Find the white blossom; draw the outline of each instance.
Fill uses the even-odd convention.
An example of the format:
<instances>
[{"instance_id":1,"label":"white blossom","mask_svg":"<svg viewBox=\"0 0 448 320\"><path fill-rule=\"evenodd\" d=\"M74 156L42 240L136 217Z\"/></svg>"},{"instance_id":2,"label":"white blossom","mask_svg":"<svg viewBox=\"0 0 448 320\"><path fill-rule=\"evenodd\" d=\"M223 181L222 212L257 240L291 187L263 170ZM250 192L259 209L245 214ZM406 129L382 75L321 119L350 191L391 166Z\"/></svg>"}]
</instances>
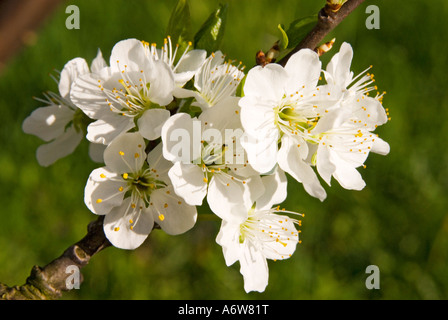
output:
<instances>
[{"instance_id":1,"label":"white blossom","mask_svg":"<svg viewBox=\"0 0 448 320\"><path fill-rule=\"evenodd\" d=\"M200 107L203 110L210 108L229 97L235 96L237 88L244 76L243 67L241 63L236 66L232 64L232 61L225 61L225 56L220 50L215 53L212 53L195 75L194 80L194 90L184 89L176 89L174 95L180 98L194 97L196 99L191 105Z\"/></svg>"},{"instance_id":2,"label":"white blossom","mask_svg":"<svg viewBox=\"0 0 448 320\"><path fill-rule=\"evenodd\" d=\"M255 291L263 292L268 284L269 274L267 259L276 260L288 259L294 252L299 241L299 232L295 226L301 225L301 221L284 214L301 215L296 213L283 210L272 206L284 201L287 194L286 177L281 170L277 169L272 175L264 176L262 179L266 189L259 198L255 198L253 204L245 208L247 213L240 221L223 221L216 239L217 243L222 246L224 257L228 267L239 260L240 266L240 271L244 278L244 288L246 292Z\"/></svg>"},{"instance_id":3,"label":"white blossom","mask_svg":"<svg viewBox=\"0 0 448 320\"><path fill-rule=\"evenodd\" d=\"M105 166L94 170L90 175L85 188L85 203L92 212L99 215L105 215L104 224L104 231L108 239L114 246L125 249L134 249L142 245L156 222L167 234L178 234L186 232L194 226L197 215L196 208L187 204L175 194L167 174L171 164L163 158L160 144L146 156L144 139L138 132L122 134L109 144L104 153Z\"/></svg>"},{"instance_id":4,"label":"white blossom","mask_svg":"<svg viewBox=\"0 0 448 320\"><path fill-rule=\"evenodd\" d=\"M22 128L25 133L32 134L49 143L41 145L37 150L35 154L40 165L45 166L49 166L59 159L71 154L76 148L82 140L85 135L84 128L87 117L83 113L70 99L70 91L74 81L78 77L91 72L98 72L103 68L105 63L100 50L98 50L97 56L92 62L90 70L86 61L82 58L75 58L67 62L61 72L58 82L58 93L50 92L44 94L45 99L36 99L48 105L36 109L23 121ZM95 144L90 144L89 152L92 159L98 162L102 162L102 151L105 149Z\"/></svg>"},{"instance_id":5,"label":"white blossom","mask_svg":"<svg viewBox=\"0 0 448 320\"><path fill-rule=\"evenodd\" d=\"M71 91L71 100L91 118L97 120L88 126L87 140L107 145L117 136L137 126L140 132L146 139L154 140L160 137L161 124L169 118L170 114L166 107L173 99L173 92L175 85L173 71L163 60L155 60L152 56L148 56L144 44L136 39L127 39L117 43L112 50L110 61L110 67L102 69L100 73L90 73L80 77L76 80Z\"/></svg>"},{"instance_id":6,"label":"white blossom","mask_svg":"<svg viewBox=\"0 0 448 320\"><path fill-rule=\"evenodd\" d=\"M258 187L261 183L259 174L249 165L243 149L239 143L239 139L243 132L241 126L239 114L238 97L229 97L213 107L206 110L196 119L185 113L180 113L173 116L166 122L162 129L163 154L165 158L173 162L173 166L168 173L174 186L174 190L188 203L192 205L201 205L206 197L211 210L220 217L224 219L238 218L240 208L247 200L251 193L258 193Z\"/></svg>"},{"instance_id":7,"label":"white blossom","mask_svg":"<svg viewBox=\"0 0 448 320\"><path fill-rule=\"evenodd\" d=\"M292 56L284 67L277 64L269 64L265 67L257 66L249 71L244 86L244 97L240 100L242 124L246 132L247 138L242 144L248 155L250 164L261 173L270 172L277 164L298 181L303 183L305 190L314 197L324 201L326 194L310 164L306 161L309 154L309 148L307 142L311 130L315 125L320 113L321 109L330 108L339 101L340 95L327 91L320 90L317 86L321 71L321 63L317 54L305 48Z\"/></svg>"}]
</instances>

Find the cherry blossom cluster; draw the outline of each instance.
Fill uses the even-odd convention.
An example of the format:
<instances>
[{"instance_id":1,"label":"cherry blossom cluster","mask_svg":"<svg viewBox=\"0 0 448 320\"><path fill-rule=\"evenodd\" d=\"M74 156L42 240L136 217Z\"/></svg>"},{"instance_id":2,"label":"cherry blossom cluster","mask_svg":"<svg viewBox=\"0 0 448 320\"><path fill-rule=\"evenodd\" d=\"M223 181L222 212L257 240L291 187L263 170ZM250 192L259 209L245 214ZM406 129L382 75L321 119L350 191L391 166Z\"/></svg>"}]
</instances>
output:
<instances>
[{"instance_id":1,"label":"cherry blossom cluster","mask_svg":"<svg viewBox=\"0 0 448 320\"><path fill-rule=\"evenodd\" d=\"M371 152L386 155L390 146L373 132L377 127L387 122L387 114L382 105L382 95L368 96L375 89L373 76L367 70L355 77L350 69L353 53L350 44L344 43L323 71L318 54L308 49L301 50L290 58L284 67L273 63L252 68L245 75L243 66L227 59L221 51L209 54L204 50L190 48L191 44L181 52L168 36L162 47L135 39L119 41L113 48L107 63L100 50L90 66L83 57L70 60L64 67L58 80L59 93L48 92L41 101L47 105L36 109L23 123L23 130L48 142L37 149L37 161L45 167L72 153L84 137L90 142L89 154L93 160L104 165L91 172L86 184L84 198L86 206L95 214L104 216L104 233L116 248L135 249L143 243L156 225L170 235L182 234L194 227L198 217L197 206L207 205L222 224L215 241L222 246L225 262L229 266L239 261L246 291L264 291L268 283L268 260L287 259L293 254L298 243L302 214L279 208L287 196L287 175L301 183L310 195L323 201L327 196L319 178L329 185L333 177L345 189L362 190L366 184L358 171Z\"/></svg>"}]
</instances>

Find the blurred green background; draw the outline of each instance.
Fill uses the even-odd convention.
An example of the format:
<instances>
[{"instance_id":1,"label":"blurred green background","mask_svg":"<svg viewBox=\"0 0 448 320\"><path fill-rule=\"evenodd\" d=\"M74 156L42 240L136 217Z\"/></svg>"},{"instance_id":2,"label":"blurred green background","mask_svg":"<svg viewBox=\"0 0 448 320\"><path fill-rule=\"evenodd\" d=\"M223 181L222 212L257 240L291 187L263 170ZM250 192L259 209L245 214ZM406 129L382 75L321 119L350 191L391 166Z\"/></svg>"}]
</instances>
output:
<instances>
[{"instance_id":1,"label":"blurred green background","mask_svg":"<svg viewBox=\"0 0 448 320\"><path fill-rule=\"evenodd\" d=\"M352 68L356 74L372 64L379 91L387 91L383 105L389 109L392 120L376 132L391 145L391 152L387 157L371 154L361 172L367 184L363 191L346 191L334 182L331 188L327 186L328 198L322 203L307 195L299 184L291 180L286 208L305 213L301 236L302 242L290 260L270 262L270 281L264 293L245 294L238 264L229 267L225 265L221 249L215 242L220 222L208 221L199 222L194 229L180 236L168 236L158 230L153 232L143 246L134 251L125 251L111 247L98 254L82 272L85 279L80 288L63 295L68 299L448 299L448 149L445 144L448 136L447 50L446 21L448 2L443 0L423 1L367 0L327 38L336 37L335 53L343 40L351 43L355 52ZM47 75L61 69L68 60L80 56L92 61L99 47L107 60L114 43L132 37L162 44L169 16L177 0L104 1L78 0L64 2L45 22L31 45L24 48L9 61L0 75L1 144L0 161L0 281L11 286L23 284L33 265L44 266L85 235L87 223L97 218L83 204L83 190L90 171L99 166L88 159L86 142L71 155L48 168L39 167L35 158L35 150L42 143L38 138L24 134L21 129L22 121L40 104L31 98L47 90L57 91L56 83ZM210 13L221 3L229 3L227 27L222 49L230 58L240 60L249 68L253 66L255 53L261 49L266 50L280 36L276 26L280 23L288 26L294 19L316 13L324 5L324 0L230 0L226 1L190 0L193 30L197 30ZM67 30L65 7L76 3L81 13L80 30ZM371 3L380 8L380 30L368 30L365 26L366 8ZM366 268L376 264L380 270L380 290L369 290L365 288ZM325 66L331 53L321 57Z\"/></svg>"}]
</instances>

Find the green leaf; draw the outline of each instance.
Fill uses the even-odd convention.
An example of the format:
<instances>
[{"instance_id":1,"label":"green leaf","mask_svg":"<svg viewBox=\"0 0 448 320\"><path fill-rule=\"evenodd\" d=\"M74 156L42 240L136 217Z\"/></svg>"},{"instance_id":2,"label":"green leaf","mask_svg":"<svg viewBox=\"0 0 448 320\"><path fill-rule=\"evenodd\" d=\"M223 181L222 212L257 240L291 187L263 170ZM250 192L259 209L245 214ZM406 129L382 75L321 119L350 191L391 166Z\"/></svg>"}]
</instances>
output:
<instances>
[{"instance_id":1,"label":"green leaf","mask_svg":"<svg viewBox=\"0 0 448 320\"><path fill-rule=\"evenodd\" d=\"M302 18L293 21L286 32L286 36L288 40L288 44L286 48L293 48L300 43L303 38L313 29L317 22L317 15L314 15Z\"/></svg>"},{"instance_id":2,"label":"green leaf","mask_svg":"<svg viewBox=\"0 0 448 320\"><path fill-rule=\"evenodd\" d=\"M223 37L225 29L227 17L227 13L228 5L226 4L223 5L221 4L216 11L211 14L204 23L194 37L194 44L195 48L200 49L206 50L209 54L218 50L219 50Z\"/></svg>"},{"instance_id":3,"label":"green leaf","mask_svg":"<svg viewBox=\"0 0 448 320\"><path fill-rule=\"evenodd\" d=\"M244 97L244 86L246 81L247 75L247 73L242 80L240 82L237 88L236 92L236 96L239 97Z\"/></svg>"},{"instance_id":4,"label":"green leaf","mask_svg":"<svg viewBox=\"0 0 448 320\"><path fill-rule=\"evenodd\" d=\"M170 17L166 33L173 40L174 44L179 44L180 49L182 53L187 47L188 43L192 40L191 25L191 20L190 11L189 7L188 0L178 0L177 4L172 13Z\"/></svg>"},{"instance_id":5,"label":"green leaf","mask_svg":"<svg viewBox=\"0 0 448 320\"><path fill-rule=\"evenodd\" d=\"M280 24L279 23L278 28L282 34L282 38L280 42L281 48L282 49L287 49L289 44L289 39L287 34L285 30L284 29L284 25Z\"/></svg>"}]
</instances>

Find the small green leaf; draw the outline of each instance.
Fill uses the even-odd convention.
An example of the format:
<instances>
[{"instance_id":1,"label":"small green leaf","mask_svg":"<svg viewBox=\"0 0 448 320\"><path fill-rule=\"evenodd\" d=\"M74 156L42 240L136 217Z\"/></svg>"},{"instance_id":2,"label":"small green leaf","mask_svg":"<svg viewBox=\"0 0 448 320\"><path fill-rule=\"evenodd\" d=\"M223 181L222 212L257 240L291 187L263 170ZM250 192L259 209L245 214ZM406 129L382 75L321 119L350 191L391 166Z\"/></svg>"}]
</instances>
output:
<instances>
[{"instance_id":1,"label":"small green leaf","mask_svg":"<svg viewBox=\"0 0 448 320\"><path fill-rule=\"evenodd\" d=\"M279 23L278 28L282 34L282 38L280 42L281 48L282 49L287 49L289 44L289 39L287 34L285 30L284 29L284 25L280 24Z\"/></svg>"},{"instance_id":2,"label":"small green leaf","mask_svg":"<svg viewBox=\"0 0 448 320\"><path fill-rule=\"evenodd\" d=\"M240 82L237 88L236 92L236 96L239 97L244 97L244 87L247 76L247 73L242 80Z\"/></svg>"},{"instance_id":3,"label":"small green leaf","mask_svg":"<svg viewBox=\"0 0 448 320\"><path fill-rule=\"evenodd\" d=\"M317 22L317 15L314 15L298 19L293 21L286 32L286 34L288 41L288 46L285 48L293 48L300 43L303 38L313 29Z\"/></svg>"},{"instance_id":4,"label":"small green leaf","mask_svg":"<svg viewBox=\"0 0 448 320\"><path fill-rule=\"evenodd\" d=\"M172 13L168 25L166 33L173 40L174 44L179 44L181 52L187 48L188 44L192 39L191 26L191 20L190 11L189 7L188 0L178 0L177 4Z\"/></svg>"},{"instance_id":5,"label":"small green leaf","mask_svg":"<svg viewBox=\"0 0 448 320\"><path fill-rule=\"evenodd\" d=\"M204 23L194 37L194 44L195 48L200 49L206 50L209 54L215 51L219 50L224 34L227 17L227 13L228 5L226 4L224 5L220 5L218 9L211 14Z\"/></svg>"}]
</instances>

